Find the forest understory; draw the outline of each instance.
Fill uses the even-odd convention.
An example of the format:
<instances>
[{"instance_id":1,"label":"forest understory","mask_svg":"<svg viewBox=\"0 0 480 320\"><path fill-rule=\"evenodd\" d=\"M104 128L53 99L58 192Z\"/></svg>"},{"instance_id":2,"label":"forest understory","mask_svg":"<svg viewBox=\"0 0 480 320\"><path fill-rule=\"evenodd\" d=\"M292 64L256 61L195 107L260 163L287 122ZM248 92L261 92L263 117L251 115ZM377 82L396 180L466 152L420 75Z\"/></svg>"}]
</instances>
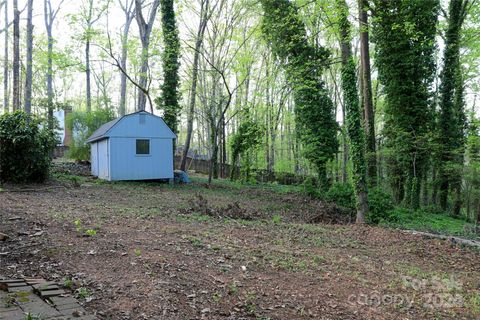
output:
<instances>
[{"instance_id":1,"label":"forest understory","mask_svg":"<svg viewBox=\"0 0 480 320\"><path fill-rule=\"evenodd\" d=\"M240 189L218 181L210 186L195 178L193 184L172 186L158 183L108 183L88 178L76 179L57 176L44 185L5 186L0 195L0 232L9 235L8 239L0 242L0 276L9 277L29 276L61 281L85 303L87 309L102 319L445 319L477 319L480 315L480 250L443 240L430 239L393 229L352 224L333 218L331 206L298 194L284 193L256 186L245 186ZM320 223L306 223L316 217Z\"/></svg>"}]
</instances>

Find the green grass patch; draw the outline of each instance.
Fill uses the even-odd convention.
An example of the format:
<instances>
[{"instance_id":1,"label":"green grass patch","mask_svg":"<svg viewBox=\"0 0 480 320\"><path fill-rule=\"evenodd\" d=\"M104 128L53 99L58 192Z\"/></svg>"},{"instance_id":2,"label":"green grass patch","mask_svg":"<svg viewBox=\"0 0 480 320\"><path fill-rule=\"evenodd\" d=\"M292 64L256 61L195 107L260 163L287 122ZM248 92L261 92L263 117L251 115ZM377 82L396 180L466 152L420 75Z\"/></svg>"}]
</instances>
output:
<instances>
[{"instance_id":1,"label":"green grass patch","mask_svg":"<svg viewBox=\"0 0 480 320\"><path fill-rule=\"evenodd\" d=\"M75 186L79 186L87 181L88 179L87 177L70 174L53 172L51 175L54 179L64 182L67 182L72 184Z\"/></svg>"},{"instance_id":2,"label":"green grass patch","mask_svg":"<svg viewBox=\"0 0 480 320\"><path fill-rule=\"evenodd\" d=\"M213 186L229 188L238 190L247 188L252 190L253 189L268 190L279 193L299 193L303 190L302 186L290 185L283 185L275 183L261 183L259 182L254 184L245 182L237 181L232 181L225 179L216 179L211 181ZM208 179L203 177L190 177L193 183L208 183Z\"/></svg>"},{"instance_id":3,"label":"green grass patch","mask_svg":"<svg viewBox=\"0 0 480 320\"><path fill-rule=\"evenodd\" d=\"M381 221L379 225L389 227L393 227L403 229L430 232L440 234L465 237L473 239L480 239L479 235L475 234L470 231L474 229L474 225L462 219L439 213L434 213L423 210L413 211L402 208L397 208L391 212L390 216L393 221Z\"/></svg>"},{"instance_id":4,"label":"green grass patch","mask_svg":"<svg viewBox=\"0 0 480 320\"><path fill-rule=\"evenodd\" d=\"M468 307L474 315L476 315L480 316L480 293L478 292L474 292L468 297L467 301L467 305Z\"/></svg>"}]
</instances>

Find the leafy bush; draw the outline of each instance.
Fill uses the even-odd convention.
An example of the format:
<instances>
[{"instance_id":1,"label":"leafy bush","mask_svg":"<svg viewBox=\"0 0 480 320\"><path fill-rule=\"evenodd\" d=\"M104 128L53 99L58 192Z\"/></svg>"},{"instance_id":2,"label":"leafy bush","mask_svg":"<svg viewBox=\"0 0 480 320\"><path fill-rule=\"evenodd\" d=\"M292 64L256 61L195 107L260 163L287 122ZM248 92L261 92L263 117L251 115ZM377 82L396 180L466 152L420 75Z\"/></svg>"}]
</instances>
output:
<instances>
[{"instance_id":1,"label":"leafy bush","mask_svg":"<svg viewBox=\"0 0 480 320\"><path fill-rule=\"evenodd\" d=\"M302 187L303 185L303 192L307 195L313 198L319 198L320 196L320 190L317 184L315 179L312 177L307 177L304 181Z\"/></svg>"},{"instance_id":2,"label":"leafy bush","mask_svg":"<svg viewBox=\"0 0 480 320\"><path fill-rule=\"evenodd\" d=\"M57 142L53 130L48 129L48 125L46 121L35 116L29 115L22 111L15 111L17 112L3 114L0 118L0 181L9 182L39 182L43 181L48 177L51 160L51 156Z\"/></svg>"},{"instance_id":3,"label":"leafy bush","mask_svg":"<svg viewBox=\"0 0 480 320\"><path fill-rule=\"evenodd\" d=\"M355 208L355 200L354 191L352 185L348 183L336 183L325 193L325 200L333 202L340 206L347 208Z\"/></svg>"},{"instance_id":4,"label":"leafy bush","mask_svg":"<svg viewBox=\"0 0 480 320\"><path fill-rule=\"evenodd\" d=\"M90 150L89 145L84 142L91 136L95 130L105 123L114 119L113 110L99 109L91 112L77 111L72 113L67 117L66 122L67 127L73 132L73 138L67 154L68 157L77 160L90 160Z\"/></svg>"},{"instance_id":5,"label":"leafy bush","mask_svg":"<svg viewBox=\"0 0 480 320\"><path fill-rule=\"evenodd\" d=\"M369 191L369 212L366 218L369 223L377 224L383 221L388 221L395 220L395 214L391 212L394 208L394 202L392 196L379 188L374 188Z\"/></svg>"}]
</instances>

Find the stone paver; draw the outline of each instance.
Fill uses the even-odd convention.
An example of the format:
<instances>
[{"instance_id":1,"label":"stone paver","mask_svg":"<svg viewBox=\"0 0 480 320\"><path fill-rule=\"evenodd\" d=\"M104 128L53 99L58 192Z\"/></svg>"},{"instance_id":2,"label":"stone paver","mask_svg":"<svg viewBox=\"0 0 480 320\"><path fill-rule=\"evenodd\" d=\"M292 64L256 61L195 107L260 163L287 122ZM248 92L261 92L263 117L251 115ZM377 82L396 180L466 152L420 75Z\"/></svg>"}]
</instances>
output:
<instances>
[{"instance_id":1,"label":"stone paver","mask_svg":"<svg viewBox=\"0 0 480 320\"><path fill-rule=\"evenodd\" d=\"M86 310L80 305L76 299L70 296L65 296L65 291L61 289L57 283L51 282L47 282L43 279L0 279L0 320L24 320L27 314L38 316L42 319L49 320L68 320L72 319L79 320L92 320L97 319L95 316L87 314ZM5 287L7 291L2 291Z\"/></svg>"},{"instance_id":2,"label":"stone paver","mask_svg":"<svg viewBox=\"0 0 480 320\"><path fill-rule=\"evenodd\" d=\"M0 319L3 320L24 320L25 318L25 314L21 309L17 308L12 310L4 312L0 312Z\"/></svg>"},{"instance_id":3,"label":"stone paver","mask_svg":"<svg viewBox=\"0 0 480 320\"><path fill-rule=\"evenodd\" d=\"M78 303L76 299L72 297L63 297L59 296L57 297L51 297L50 300L54 305L59 306L63 305L68 304Z\"/></svg>"}]
</instances>

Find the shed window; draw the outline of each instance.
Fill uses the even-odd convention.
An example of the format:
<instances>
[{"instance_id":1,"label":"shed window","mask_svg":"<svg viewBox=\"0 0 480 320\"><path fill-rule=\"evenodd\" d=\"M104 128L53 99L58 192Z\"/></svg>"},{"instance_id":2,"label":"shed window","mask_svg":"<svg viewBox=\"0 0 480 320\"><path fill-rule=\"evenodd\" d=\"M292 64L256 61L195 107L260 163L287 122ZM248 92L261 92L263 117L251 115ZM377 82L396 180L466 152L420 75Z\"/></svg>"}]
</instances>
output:
<instances>
[{"instance_id":1,"label":"shed window","mask_svg":"<svg viewBox=\"0 0 480 320\"><path fill-rule=\"evenodd\" d=\"M139 155L149 155L150 153L150 141L146 139L137 139L136 142L136 154Z\"/></svg>"}]
</instances>

